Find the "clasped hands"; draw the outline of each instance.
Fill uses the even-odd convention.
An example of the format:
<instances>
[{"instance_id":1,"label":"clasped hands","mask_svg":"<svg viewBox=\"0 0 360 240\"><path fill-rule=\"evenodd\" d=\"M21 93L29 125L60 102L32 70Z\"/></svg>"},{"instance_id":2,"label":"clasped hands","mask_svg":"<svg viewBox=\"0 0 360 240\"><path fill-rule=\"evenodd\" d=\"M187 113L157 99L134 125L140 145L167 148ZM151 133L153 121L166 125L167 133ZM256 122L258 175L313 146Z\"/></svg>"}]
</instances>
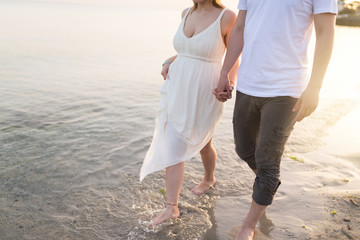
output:
<instances>
[{"instance_id":1,"label":"clasped hands","mask_svg":"<svg viewBox=\"0 0 360 240\"><path fill-rule=\"evenodd\" d=\"M226 102L227 100L232 98L232 92L234 88L234 83L230 81L229 80L227 76L223 76L225 77L220 77L217 87L213 89L212 93L213 93L218 101L222 102Z\"/></svg>"}]
</instances>

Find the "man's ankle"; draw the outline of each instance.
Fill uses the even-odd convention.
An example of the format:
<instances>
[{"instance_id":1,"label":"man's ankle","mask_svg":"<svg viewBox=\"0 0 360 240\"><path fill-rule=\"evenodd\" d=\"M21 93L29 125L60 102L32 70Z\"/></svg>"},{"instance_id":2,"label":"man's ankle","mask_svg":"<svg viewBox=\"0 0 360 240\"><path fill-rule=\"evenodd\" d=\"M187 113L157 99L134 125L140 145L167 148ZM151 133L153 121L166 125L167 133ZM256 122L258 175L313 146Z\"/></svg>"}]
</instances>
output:
<instances>
[{"instance_id":1,"label":"man's ankle","mask_svg":"<svg viewBox=\"0 0 360 240\"><path fill-rule=\"evenodd\" d=\"M257 223L253 224L255 223L251 223L247 221L243 221L242 225L244 226L242 227L253 229L255 230Z\"/></svg>"}]
</instances>

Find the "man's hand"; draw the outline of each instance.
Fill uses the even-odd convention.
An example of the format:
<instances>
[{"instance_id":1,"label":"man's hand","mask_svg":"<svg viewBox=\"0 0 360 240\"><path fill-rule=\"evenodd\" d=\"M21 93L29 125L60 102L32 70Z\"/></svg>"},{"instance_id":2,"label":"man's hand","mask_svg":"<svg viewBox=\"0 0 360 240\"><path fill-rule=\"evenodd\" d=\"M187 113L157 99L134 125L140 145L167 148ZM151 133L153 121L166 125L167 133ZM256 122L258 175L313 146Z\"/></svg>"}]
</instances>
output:
<instances>
[{"instance_id":1,"label":"man's hand","mask_svg":"<svg viewBox=\"0 0 360 240\"><path fill-rule=\"evenodd\" d=\"M225 102L229 99L228 96L227 90L226 92L217 92L217 91L216 87L214 90L213 88L213 93L218 101L223 102ZM232 90L232 86L230 86L230 90Z\"/></svg>"},{"instance_id":2,"label":"man's hand","mask_svg":"<svg viewBox=\"0 0 360 240\"><path fill-rule=\"evenodd\" d=\"M221 74L220 77L217 87L214 90L213 88L213 93L219 101L224 102L232 98L232 94L233 86L230 86L229 83L229 78L227 74Z\"/></svg>"},{"instance_id":3,"label":"man's hand","mask_svg":"<svg viewBox=\"0 0 360 240\"><path fill-rule=\"evenodd\" d=\"M301 121L306 117L310 115L314 112L318 105L319 99L319 89L313 88L306 88L299 99L298 100L293 109L293 112L299 111L298 112L296 119L296 121L300 122Z\"/></svg>"}]
</instances>

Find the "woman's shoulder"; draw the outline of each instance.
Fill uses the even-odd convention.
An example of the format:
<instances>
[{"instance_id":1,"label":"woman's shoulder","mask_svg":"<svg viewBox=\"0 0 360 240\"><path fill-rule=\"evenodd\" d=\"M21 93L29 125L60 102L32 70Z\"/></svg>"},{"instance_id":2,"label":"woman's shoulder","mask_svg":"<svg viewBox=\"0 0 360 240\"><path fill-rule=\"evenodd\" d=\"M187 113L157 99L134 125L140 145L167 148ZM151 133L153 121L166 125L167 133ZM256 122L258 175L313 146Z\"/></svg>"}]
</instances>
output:
<instances>
[{"instance_id":1,"label":"woman's shoulder","mask_svg":"<svg viewBox=\"0 0 360 240\"><path fill-rule=\"evenodd\" d=\"M228 22L232 22L236 20L237 15L231 10L227 8L226 9L224 13L222 19L223 17L223 21Z\"/></svg>"},{"instance_id":2,"label":"woman's shoulder","mask_svg":"<svg viewBox=\"0 0 360 240\"><path fill-rule=\"evenodd\" d=\"M222 17L221 22L222 28L232 27L234 24L236 20L237 16L232 10L228 9L226 9Z\"/></svg>"},{"instance_id":3,"label":"woman's shoulder","mask_svg":"<svg viewBox=\"0 0 360 240\"><path fill-rule=\"evenodd\" d=\"M236 21L237 15L232 11L228 9L227 8L223 15L221 21L221 25L222 33L224 36L229 34L231 32L234 25Z\"/></svg>"},{"instance_id":4,"label":"woman's shoulder","mask_svg":"<svg viewBox=\"0 0 360 240\"><path fill-rule=\"evenodd\" d=\"M188 11L192 8L190 7L185 9L182 11L182 18L184 18L187 12Z\"/></svg>"}]
</instances>

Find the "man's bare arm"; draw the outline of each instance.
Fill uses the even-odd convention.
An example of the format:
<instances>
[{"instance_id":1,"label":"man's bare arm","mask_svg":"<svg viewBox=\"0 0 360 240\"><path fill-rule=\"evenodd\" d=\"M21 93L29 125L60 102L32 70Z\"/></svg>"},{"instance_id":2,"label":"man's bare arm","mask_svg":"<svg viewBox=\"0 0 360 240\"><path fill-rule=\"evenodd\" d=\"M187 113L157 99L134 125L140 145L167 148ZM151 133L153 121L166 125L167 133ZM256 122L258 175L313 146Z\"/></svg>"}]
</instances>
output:
<instances>
[{"instance_id":1,"label":"man's bare arm","mask_svg":"<svg viewBox=\"0 0 360 240\"><path fill-rule=\"evenodd\" d=\"M309 81L308 85L296 104L293 111L298 111L296 121L300 121L314 112L318 104L319 98L319 94L328 64L329 63L333 47L335 30L335 23L336 15L331 13L325 13L321 14L314 15L314 21L316 36L316 42L313 65L310 81Z\"/></svg>"},{"instance_id":2,"label":"man's bare arm","mask_svg":"<svg viewBox=\"0 0 360 240\"><path fill-rule=\"evenodd\" d=\"M218 101L220 97L221 99L220 93L227 91L227 98L231 98L231 93L229 83L229 75L234 66L238 59L242 51L244 44L244 30L245 26L246 10L240 10L237 17L235 24L230 36L227 50L222 69L221 70L220 77L218 85L214 90L214 94L217 95Z\"/></svg>"}]
</instances>

